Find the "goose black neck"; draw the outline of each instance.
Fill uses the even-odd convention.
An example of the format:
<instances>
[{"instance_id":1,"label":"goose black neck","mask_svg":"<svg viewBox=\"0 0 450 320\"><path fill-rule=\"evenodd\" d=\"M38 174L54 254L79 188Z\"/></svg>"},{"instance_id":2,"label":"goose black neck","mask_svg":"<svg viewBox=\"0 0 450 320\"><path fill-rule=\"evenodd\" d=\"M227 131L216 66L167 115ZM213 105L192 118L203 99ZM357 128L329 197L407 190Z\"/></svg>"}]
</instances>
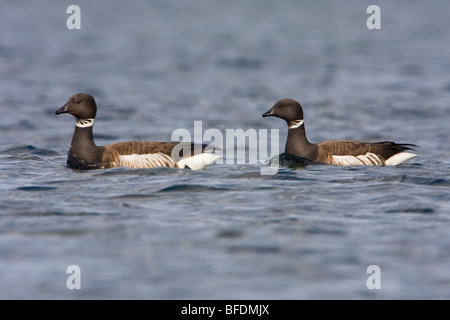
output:
<instances>
[{"instance_id":1,"label":"goose black neck","mask_svg":"<svg viewBox=\"0 0 450 320\"><path fill-rule=\"evenodd\" d=\"M89 148L96 147L95 143L93 139L93 126L84 128L76 126L71 144L71 149L84 149Z\"/></svg>"},{"instance_id":2,"label":"goose black neck","mask_svg":"<svg viewBox=\"0 0 450 320\"><path fill-rule=\"evenodd\" d=\"M73 137L67 160L67 164L69 168L84 170L85 169L95 169L100 167L104 147L100 147L95 145L93 138L93 127L80 127L76 126Z\"/></svg>"},{"instance_id":3,"label":"goose black neck","mask_svg":"<svg viewBox=\"0 0 450 320\"><path fill-rule=\"evenodd\" d=\"M286 142L285 152L292 155L301 157L313 160L317 157L317 144L311 144L306 137L305 124L303 124L297 128L288 129L288 136Z\"/></svg>"}]
</instances>

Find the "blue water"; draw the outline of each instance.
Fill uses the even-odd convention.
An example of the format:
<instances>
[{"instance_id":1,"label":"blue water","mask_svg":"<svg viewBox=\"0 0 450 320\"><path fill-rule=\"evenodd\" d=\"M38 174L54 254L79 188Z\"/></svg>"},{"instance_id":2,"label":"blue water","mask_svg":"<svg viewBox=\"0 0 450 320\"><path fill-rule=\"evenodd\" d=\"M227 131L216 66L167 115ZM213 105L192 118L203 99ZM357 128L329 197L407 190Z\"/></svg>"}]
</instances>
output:
<instances>
[{"instance_id":1,"label":"blue water","mask_svg":"<svg viewBox=\"0 0 450 320\"><path fill-rule=\"evenodd\" d=\"M68 1L2 1L0 17L0 299L434 299L450 299L450 201L449 188L450 52L449 5L439 1L377 1L381 9L381 30L369 30L366 25L368 1L345 1L333 2L256 0L242 1L145 1L76 1L81 10L81 30L68 30L66 26ZM203 129L279 129L281 149L288 130L280 119L260 117L280 98L298 99L303 105L308 136L313 142L329 139L388 140L419 145L418 158L398 167L339 167L320 165L281 167L275 175L260 175L265 163L216 164L201 172L168 168L142 169L120 168L82 172L66 169L65 162L75 123L70 115L53 115L71 94L85 91L95 96L99 108L94 133L98 145L130 140L170 140L174 128L193 130L194 121L202 121ZM66 268L77 264L81 271L81 289L68 290ZM379 265L381 289L369 290L366 284L369 265Z\"/></svg>"}]
</instances>

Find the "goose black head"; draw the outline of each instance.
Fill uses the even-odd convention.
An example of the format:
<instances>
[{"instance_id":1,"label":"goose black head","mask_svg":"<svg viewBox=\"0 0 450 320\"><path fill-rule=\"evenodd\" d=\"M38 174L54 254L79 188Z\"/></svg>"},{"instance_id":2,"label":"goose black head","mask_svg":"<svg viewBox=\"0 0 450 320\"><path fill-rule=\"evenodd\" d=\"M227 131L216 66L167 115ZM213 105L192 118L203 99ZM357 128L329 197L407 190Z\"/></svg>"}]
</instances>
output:
<instances>
[{"instance_id":1,"label":"goose black head","mask_svg":"<svg viewBox=\"0 0 450 320\"><path fill-rule=\"evenodd\" d=\"M96 115L97 107L94 98L89 94L82 93L78 93L71 96L65 104L65 105L56 111L55 114L69 113L78 119L94 119Z\"/></svg>"},{"instance_id":2,"label":"goose black head","mask_svg":"<svg viewBox=\"0 0 450 320\"><path fill-rule=\"evenodd\" d=\"M290 99L281 99L275 103L273 107L262 115L262 117L274 116L284 120L288 123L289 128L297 128L303 124L303 111L301 105L296 100Z\"/></svg>"}]
</instances>

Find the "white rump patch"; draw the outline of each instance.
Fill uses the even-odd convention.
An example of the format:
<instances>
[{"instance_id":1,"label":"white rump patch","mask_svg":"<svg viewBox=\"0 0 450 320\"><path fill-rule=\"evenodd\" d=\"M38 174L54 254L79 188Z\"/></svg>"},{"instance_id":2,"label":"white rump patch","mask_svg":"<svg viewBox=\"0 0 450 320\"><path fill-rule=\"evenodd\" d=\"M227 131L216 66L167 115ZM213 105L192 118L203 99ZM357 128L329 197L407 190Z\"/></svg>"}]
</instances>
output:
<instances>
[{"instance_id":1,"label":"white rump patch","mask_svg":"<svg viewBox=\"0 0 450 320\"><path fill-rule=\"evenodd\" d=\"M216 161L222 157L215 154L209 153L202 153L190 157L186 157L181 159L177 162L176 166L180 168L184 168L187 167L193 170L202 170Z\"/></svg>"},{"instance_id":2,"label":"white rump patch","mask_svg":"<svg viewBox=\"0 0 450 320\"><path fill-rule=\"evenodd\" d=\"M332 157L333 161L332 163L336 165L343 166L351 166L366 165L370 165L383 166L383 163L379 156L370 152L364 155L354 156L341 156L333 155Z\"/></svg>"},{"instance_id":3,"label":"white rump patch","mask_svg":"<svg viewBox=\"0 0 450 320\"><path fill-rule=\"evenodd\" d=\"M413 158L417 157L417 155L412 153L406 152L402 152L392 156L385 161L386 165L398 165L403 163Z\"/></svg>"},{"instance_id":4,"label":"white rump patch","mask_svg":"<svg viewBox=\"0 0 450 320\"><path fill-rule=\"evenodd\" d=\"M89 118L91 119L77 119L76 122L76 126L81 128L85 128L93 126L95 119L93 118Z\"/></svg>"},{"instance_id":5,"label":"white rump patch","mask_svg":"<svg viewBox=\"0 0 450 320\"><path fill-rule=\"evenodd\" d=\"M304 122L303 118L302 120L297 120L289 121L288 124L288 128L291 129L297 128L301 126Z\"/></svg>"},{"instance_id":6,"label":"white rump patch","mask_svg":"<svg viewBox=\"0 0 450 320\"><path fill-rule=\"evenodd\" d=\"M132 168L146 168L167 167L175 167L175 163L173 159L169 156L165 154L161 153L153 153L151 154L143 154L121 155L119 157L119 166L127 167Z\"/></svg>"}]
</instances>

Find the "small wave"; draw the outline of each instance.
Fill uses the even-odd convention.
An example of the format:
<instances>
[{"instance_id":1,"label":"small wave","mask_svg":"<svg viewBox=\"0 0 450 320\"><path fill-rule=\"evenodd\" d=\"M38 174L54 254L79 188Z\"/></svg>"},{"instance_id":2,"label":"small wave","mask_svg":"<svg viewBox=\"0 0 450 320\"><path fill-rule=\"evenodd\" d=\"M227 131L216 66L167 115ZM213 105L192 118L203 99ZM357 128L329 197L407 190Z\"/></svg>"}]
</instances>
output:
<instances>
[{"instance_id":1,"label":"small wave","mask_svg":"<svg viewBox=\"0 0 450 320\"><path fill-rule=\"evenodd\" d=\"M230 191L233 189L221 187L215 187L202 185L180 184L178 185L174 185L160 189L158 192L162 193L163 192L206 192L225 191Z\"/></svg>"},{"instance_id":2,"label":"small wave","mask_svg":"<svg viewBox=\"0 0 450 320\"><path fill-rule=\"evenodd\" d=\"M274 254L279 253L282 251L280 247L276 246L266 245L239 245L237 246L230 246L228 247L228 251L233 254Z\"/></svg>"},{"instance_id":3,"label":"small wave","mask_svg":"<svg viewBox=\"0 0 450 320\"><path fill-rule=\"evenodd\" d=\"M154 194L145 193L143 194L126 194L110 197L113 199L122 199L122 200L126 199L130 200L135 199L142 199L153 198L157 196Z\"/></svg>"},{"instance_id":4,"label":"small wave","mask_svg":"<svg viewBox=\"0 0 450 320\"><path fill-rule=\"evenodd\" d=\"M348 179L349 178L339 179L334 179L328 180L328 182L333 183L346 184L350 184L360 182L382 182L386 183L393 182L402 182L405 178L407 175L402 174L400 175L387 175L389 176L384 175L380 176L381 175L374 175L370 177L363 176L359 176Z\"/></svg>"},{"instance_id":5,"label":"small wave","mask_svg":"<svg viewBox=\"0 0 450 320\"><path fill-rule=\"evenodd\" d=\"M433 186L439 186L446 187L450 186L450 182L446 179L443 178L427 177L411 176L404 174L396 174L392 175L374 175L369 177L363 176L359 176L349 179L346 178L342 179L332 179L327 182L343 184L350 183L348 184L359 182L373 182L396 183L394 182L402 183L415 184Z\"/></svg>"},{"instance_id":6,"label":"small wave","mask_svg":"<svg viewBox=\"0 0 450 320\"><path fill-rule=\"evenodd\" d=\"M312 181L313 179L306 178L301 176L296 172L292 171L279 171L276 175L268 176L270 179L279 180L288 180L307 181Z\"/></svg>"},{"instance_id":7,"label":"small wave","mask_svg":"<svg viewBox=\"0 0 450 320\"><path fill-rule=\"evenodd\" d=\"M393 209L385 211L387 213L408 213L427 214L434 214L435 212L436 211L432 208L426 207L419 207L417 208L406 208L402 209L402 208L397 209Z\"/></svg>"},{"instance_id":8,"label":"small wave","mask_svg":"<svg viewBox=\"0 0 450 320\"><path fill-rule=\"evenodd\" d=\"M17 207L16 212L12 213L16 217L37 217L60 216L80 217L87 216L100 216L101 214L97 212L70 212L57 210L53 210L49 208L36 209L26 210L18 208Z\"/></svg>"},{"instance_id":9,"label":"small wave","mask_svg":"<svg viewBox=\"0 0 450 320\"><path fill-rule=\"evenodd\" d=\"M226 228L228 229L223 229L218 231L216 235L219 238L239 238L243 236L244 235L244 231L242 229L230 228Z\"/></svg>"},{"instance_id":10,"label":"small wave","mask_svg":"<svg viewBox=\"0 0 450 320\"><path fill-rule=\"evenodd\" d=\"M264 65L264 61L263 60L251 57L236 57L238 58L226 59L224 58L219 60L217 63L219 66L228 68L247 69L259 69Z\"/></svg>"},{"instance_id":11,"label":"small wave","mask_svg":"<svg viewBox=\"0 0 450 320\"><path fill-rule=\"evenodd\" d=\"M31 145L17 145L15 146L10 147L0 150L0 154L10 154L29 153L37 148Z\"/></svg>"},{"instance_id":12,"label":"small wave","mask_svg":"<svg viewBox=\"0 0 450 320\"><path fill-rule=\"evenodd\" d=\"M399 182L406 183L410 183L423 185L436 186L442 186L446 187L450 186L450 182L446 179L442 178L433 178L413 176L406 176Z\"/></svg>"},{"instance_id":13,"label":"small wave","mask_svg":"<svg viewBox=\"0 0 450 320\"><path fill-rule=\"evenodd\" d=\"M26 191L46 191L58 189L57 187L41 186L26 186L22 187L18 187L17 190Z\"/></svg>"},{"instance_id":14,"label":"small wave","mask_svg":"<svg viewBox=\"0 0 450 320\"><path fill-rule=\"evenodd\" d=\"M60 156L59 152L54 151L49 149L39 148L36 147L32 145L15 145L17 146L13 146L0 150L0 154L16 156L25 155L50 156Z\"/></svg>"},{"instance_id":15,"label":"small wave","mask_svg":"<svg viewBox=\"0 0 450 320\"><path fill-rule=\"evenodd\" d=\"M152 168L132 169L134 168L116 167L118 168L113 168L102 170L96 170L94 176L106 176L104 177L111 176L150 176L171 175L175 176L192 174L194 172L191 170L183 170L176 168L162 167Z\"/></svg>"}]
</instances>

